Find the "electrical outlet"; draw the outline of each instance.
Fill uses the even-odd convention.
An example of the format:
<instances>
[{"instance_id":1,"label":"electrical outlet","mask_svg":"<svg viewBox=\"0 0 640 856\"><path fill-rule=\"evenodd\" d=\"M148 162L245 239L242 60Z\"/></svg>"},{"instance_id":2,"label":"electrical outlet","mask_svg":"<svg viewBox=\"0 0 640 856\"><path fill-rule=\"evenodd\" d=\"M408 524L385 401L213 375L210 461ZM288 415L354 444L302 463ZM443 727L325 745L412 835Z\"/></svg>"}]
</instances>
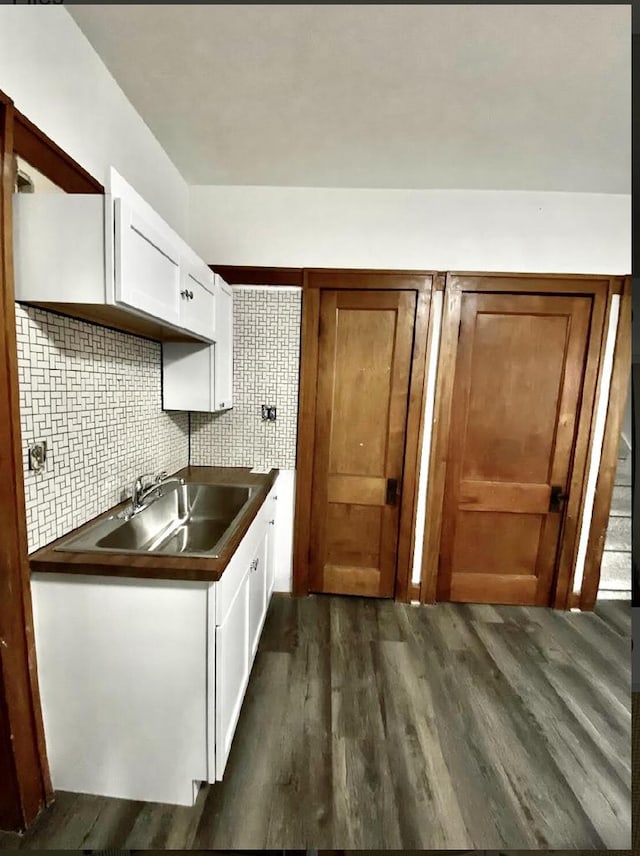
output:
<instances>
[{"instance_id":1,"label":"electrical outlet","mask_svg":"<svg viewBox=\"0 0 640 856\"><path fill-rule=\"evenodd\" d=\"M47 442L43 440L31 443L28 449L28 453L29 469L35 472L39 472L43 468L46 461L47 451Z\"/></svg>"},{"instance_id":2,"label":"electrical outlet","mask_svg":"<svg viewBox=\"0 0 640 856\"><path fill-rule=\"evenodd\" d=\"M266 405L262 404L261 409L262 421L276 421L276 405Z\"/></svg>"}]
</instances>

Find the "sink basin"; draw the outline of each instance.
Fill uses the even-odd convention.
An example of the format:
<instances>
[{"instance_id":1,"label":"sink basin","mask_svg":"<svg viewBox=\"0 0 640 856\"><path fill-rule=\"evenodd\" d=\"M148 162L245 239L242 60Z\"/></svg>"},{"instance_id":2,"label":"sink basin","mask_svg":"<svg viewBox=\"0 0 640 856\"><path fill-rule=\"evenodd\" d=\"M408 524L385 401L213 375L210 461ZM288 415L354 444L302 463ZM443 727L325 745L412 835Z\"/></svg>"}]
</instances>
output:
<instances>
[{"instance_id":1,"label":"sink basin","mask_svg":"<svg viewBox=\"0 0 640 856\"><path fill-rule=\"evenodd\" d=\"M129 520L111 518L97 522L82 533L61 543L56 549L66 551L95 552L159 553L166 555L184 555L217 557L233 534L258 488L254 486L195 484L186 484L181 488L174 483L163 489L164 493ZM183 503L181 507L179 490L183 490Z\"/></svg>"}]
</instances>

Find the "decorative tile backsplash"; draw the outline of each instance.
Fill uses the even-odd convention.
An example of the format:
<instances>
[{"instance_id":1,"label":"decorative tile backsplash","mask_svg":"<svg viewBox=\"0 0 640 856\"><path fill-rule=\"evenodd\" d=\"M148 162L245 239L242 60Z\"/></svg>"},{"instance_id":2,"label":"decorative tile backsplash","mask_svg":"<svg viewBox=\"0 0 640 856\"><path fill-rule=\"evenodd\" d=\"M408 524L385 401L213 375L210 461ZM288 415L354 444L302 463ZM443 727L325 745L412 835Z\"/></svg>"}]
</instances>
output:
<instances>
[{"instance_id":1,"label":"decorative tile backsplash","mask_svg":"<svg viewBox=\"0 0 640 856\"><path fill-rule=\"evenodd\" d=\"M174 471L188 464L188 414L168 413L161 410L161 344L19 304L16 308L21 419L29 548L31 552L78 526L122 500L136 476L147 472ZM47 441L47 460L44 470L38 474L28 469L27 445L38 439Z\"/></svg>"},{"instance_id":2,"label":"decorative tile backsplash","mask_svg":"<svg viewBox=\"0 0 640 856\"><path fill-rule=\"evenodd\" d=\"M295 469L302 289L239 286L234 289L234 408L219 414L193 413L191 417L191 465L200 465L277 467L283 469ZM276 422L261 421L261 404L276 405Z\"/></svg>"}]
</instances>

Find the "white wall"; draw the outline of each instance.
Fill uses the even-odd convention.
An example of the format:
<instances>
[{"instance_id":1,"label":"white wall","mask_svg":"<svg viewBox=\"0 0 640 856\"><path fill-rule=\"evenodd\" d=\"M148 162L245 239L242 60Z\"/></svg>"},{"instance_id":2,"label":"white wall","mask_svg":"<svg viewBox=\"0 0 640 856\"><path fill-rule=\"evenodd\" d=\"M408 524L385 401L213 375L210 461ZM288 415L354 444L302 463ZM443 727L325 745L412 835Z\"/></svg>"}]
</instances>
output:
<instances>
[{"instance_id":1,"label":"white wall","mask_svg":"<svg viewBox=\"0 0 640 856\"><path fill-rule=\"evenodd\" d=\"M2 5L0 9L0 89L14 101L16 107L102 183L106 184L108 168L112 164L178 232L186 236L188 197L187 185L154 136L128 100L77 25L63 6L22 6Z\"/></svg>"},{"instance_id":2,"label":"white wall","mask_svg":"<svg viewBox=\"0 0 640 856\"><path fill-rule=\"evenodd\" d=\"M246 265L356 267L420 269L628 274L631 249L630 195L480 191L426 191L224 186L191 186L190 191L190 243L210 263Z\"/></svg>"}]
</instances>

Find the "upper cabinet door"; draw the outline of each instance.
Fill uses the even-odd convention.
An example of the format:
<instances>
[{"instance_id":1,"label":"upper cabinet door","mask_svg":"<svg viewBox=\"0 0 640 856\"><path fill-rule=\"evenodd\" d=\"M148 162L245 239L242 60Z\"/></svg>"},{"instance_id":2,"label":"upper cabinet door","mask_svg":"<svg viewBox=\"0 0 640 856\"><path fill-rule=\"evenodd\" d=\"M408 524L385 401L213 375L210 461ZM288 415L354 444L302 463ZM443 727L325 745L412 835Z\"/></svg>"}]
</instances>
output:
<instances>
[{"instance_id":1,"label":"upper cabinet door","mask_svg":"<svg viewBox=\"0 0 640 856\"><path fill-rule=\"evenodd\" d=\"M181 286L180 290L181 326L211 341L215 340L216 303L215 294L215 280L213 272L200 260L191 260L183 258L181 262Z\"/></svg>"},{"instance_id":2,"label":"upper cabinet door","mask_svg":"<svg viewBox=\"0 0 640 856\"><path fill-rule=\"evenodd\" d=\"M214 387L215 409L220 410L231 408L233 404L233 295L231 287L216 274L216 289L217 310L215 356L215 382Z\"/></svg>"},{"instance_id":3,"label":"upper cabinet door","mask_svg":"<svg viewBox=\"0 0 640 856\"><path fill-rule=\"evenodd\" d=\"M122 199L114 199L115 255L115 301L177 326L181 327L180 256L179 249L171 239L137 213L129 203Z\"/></svg>"}]
</instances>

